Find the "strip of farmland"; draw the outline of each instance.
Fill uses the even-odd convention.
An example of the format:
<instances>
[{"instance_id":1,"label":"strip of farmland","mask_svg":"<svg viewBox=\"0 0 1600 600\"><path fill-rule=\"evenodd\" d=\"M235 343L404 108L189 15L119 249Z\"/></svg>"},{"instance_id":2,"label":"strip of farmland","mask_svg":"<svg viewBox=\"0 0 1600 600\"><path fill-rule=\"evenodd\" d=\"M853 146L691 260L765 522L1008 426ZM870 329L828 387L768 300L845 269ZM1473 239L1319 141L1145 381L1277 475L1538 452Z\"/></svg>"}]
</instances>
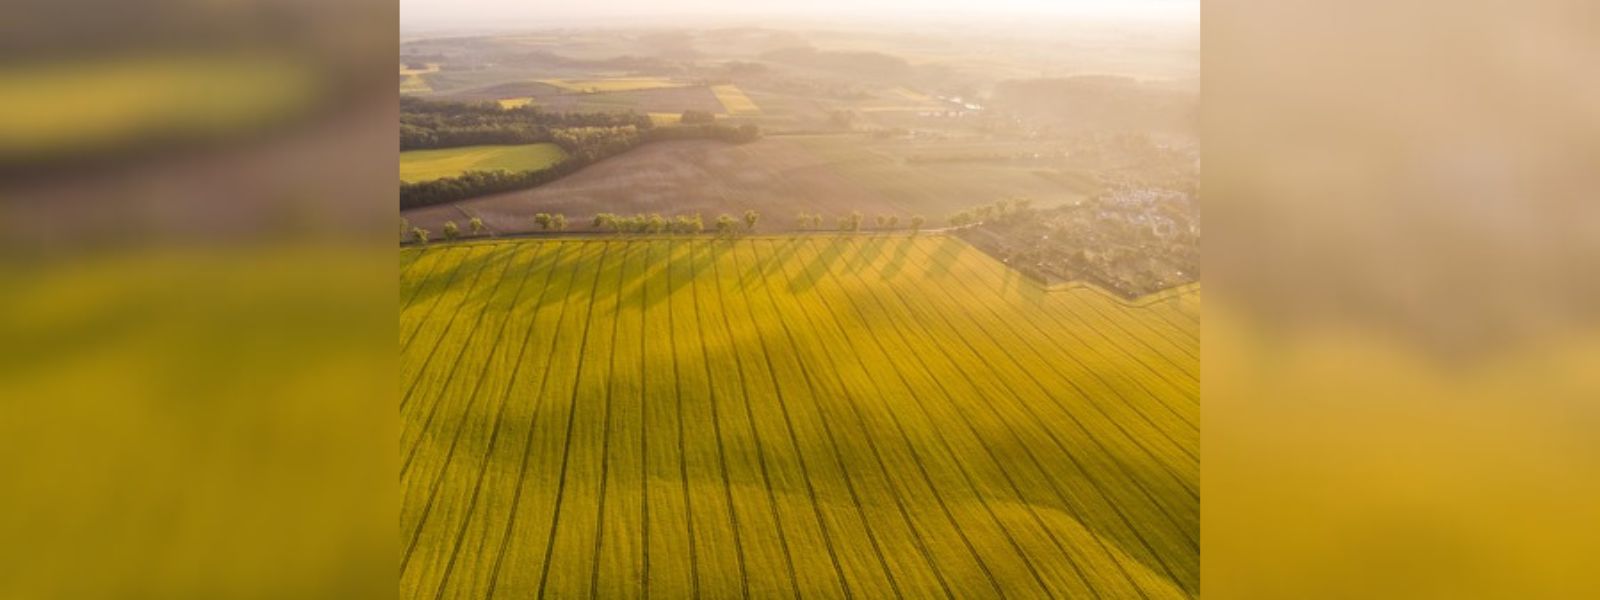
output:
<instances>
[{"instance_id":1,"label":"strip of farmland","mask_svg":"<svg viewBox=\"0 0 1600 600\"><path fill-rule=\"evenodd\" d=\"M402 250L400 291L401 401L401 592L404 597L524 597L1189 598L1199 594L1198 286L1128 304L1091 288L1044 289L955 238L924 236L811 236L737 239L577 239L482 242Z\"/></svg>"}]
</instances>

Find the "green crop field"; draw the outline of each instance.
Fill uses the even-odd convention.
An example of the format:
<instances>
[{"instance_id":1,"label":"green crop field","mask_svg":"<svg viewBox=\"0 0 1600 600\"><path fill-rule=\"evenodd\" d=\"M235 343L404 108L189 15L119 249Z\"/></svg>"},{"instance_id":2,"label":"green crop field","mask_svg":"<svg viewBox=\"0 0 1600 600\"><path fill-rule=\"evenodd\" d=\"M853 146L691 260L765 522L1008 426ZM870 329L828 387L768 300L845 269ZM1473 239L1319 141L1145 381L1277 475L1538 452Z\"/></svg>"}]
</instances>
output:
<instances>
[{"instance_id":1,"label":"green crop field","mask_svg":"<svg viewBox=\"0 0 1600 600\"><path fill-rule=\"evenodd\" d=\"M543 169L567 159L567 155L561 147L552 143L520 145L489 145L460 147L441 149L404 151L400 153L400 179L405 182L416 182L455 176L471 170L487 171L498 170L518 171Z\"/></svg>"},{"instance_id":2,"label":"green crop field","mask_svg":"<svg viewBox=\"0 0 1600 600\"><path fill-rule=\"evenodd\" d=\"M467 243L401 250L401 594L405 597L526 597L1189 598L1199 594L1198 287L1181 288L1129 304L1086 286L1047 291L955 238L926 236L802 236L740 239L577 239Z\"/></svg>"}]
</instances>

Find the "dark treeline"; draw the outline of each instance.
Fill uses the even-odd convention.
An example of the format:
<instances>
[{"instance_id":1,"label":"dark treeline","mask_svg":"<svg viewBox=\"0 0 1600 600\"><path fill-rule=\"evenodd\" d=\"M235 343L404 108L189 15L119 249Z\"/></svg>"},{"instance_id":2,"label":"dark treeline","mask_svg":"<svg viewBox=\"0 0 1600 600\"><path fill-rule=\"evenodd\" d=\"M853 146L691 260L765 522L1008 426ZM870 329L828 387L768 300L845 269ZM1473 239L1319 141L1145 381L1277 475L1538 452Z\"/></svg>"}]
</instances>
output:
<instances>
[{"instance_id":1,"label":"dark treeline","mask_svg":"<svg viewBox=\"0 0 1600 600\"><path fill-rule=\"evenodd\" d=\"M419 207L495 193L535 187L554 180L587 166L585 162L574 158L541 170L529 170L514 172L502 170L492 171L468 171L459 176L412 183L401 183L400 188L400 208L405 209Z\"/></svg>"},{"instance_id":2,"label":"dark treeline","mask_svg":"<svg viewBox=\"0 0 1600 600\"><path fill-rule=\"evenodd\" d=\"M551 130L586 127L633 127L643 131L654 126L648 116L629 113L563 113L543 112L535 107L503 108L492 102L467 103L431 101L408 96L401 96L400 150L443 148L487 144L524 144L556 141Z\"/></svg>"},{"instance_id":3,"label":"dark treeline","mask_svg":"<svg viewBox=\"0 0 1600 600\"><path fill-rule=\"evenodd\" d=\"M761 131L756 125L750 124L735 126L711 123L660 127L645 132L644 137L646 142L701 139L707 139L739 144L757 141L761 136Z\"/></svg>"}]
</instances>

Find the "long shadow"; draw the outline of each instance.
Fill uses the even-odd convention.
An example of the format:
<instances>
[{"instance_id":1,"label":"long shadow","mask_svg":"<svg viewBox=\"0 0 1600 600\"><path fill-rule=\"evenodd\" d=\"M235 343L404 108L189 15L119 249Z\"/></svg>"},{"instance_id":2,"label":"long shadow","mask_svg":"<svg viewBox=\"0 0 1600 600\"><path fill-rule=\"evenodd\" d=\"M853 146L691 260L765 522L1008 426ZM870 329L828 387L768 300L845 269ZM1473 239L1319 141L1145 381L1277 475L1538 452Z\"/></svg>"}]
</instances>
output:
<instances>
[{"instance_id":1,"label":"long shadow","mask_svg":"<svg viewBox=\"0 0 1600 600\"><path fill-rule=\"evenodd\" d=\"M891 278L898 274L904 266L909 255L912 245L916 243L916 237L896 237L892 244L893 252L888 262L878 271L884 279Z\"/></svg>"},{"instance_id":2,"label":"long shadow","mask_svg":"<svg viewBox=\"0 0 1600 600\"><path fill-rule=\"evenodd\" d=\"M767 244L774 250L764 255L760 255L760 259L754 270L758 281L767 281L776 278L783 278L781 265L795 254L801 239L797 237L790 237L779 243L774 242Z\"/></svg>"},{"instance_id":3,"label":"long shadow","mask_svg":"<svg viewBox=\"0 0 1600 600\"><path fill-rule=\"evenodd\" d=\"M820 277L830 271L843 254L845 239L838 237L833 238L816 238L815 242L820 242L821 249L814 252L814 258L801 270L804 277L795 279L790 282L789 289L791 293L803 293L811 290L816 284Z\"/></svg>"},{"instance_id":4,"label":"long shadow","mask_svg":"<svg viewBox=\"0 0 1600 600\"><path fill-rule=\"evenodd\" d=\"M956 260L956 256L940 254L935 256L923 269L928 273L934 275L947 275L951 270L953 265ZM966 244L962 240L948 236L942 235L937 237L937 241L931 242L935 248L960 248ZM935 239L930 236L930 240Z\"/></svg>"},{"instance_id":5,"label":"long shadow","mask_svg":"<svg viewBox=\"0 0 1600 600\"><path fill-rule=\"evenodd\" d=\"M423 312L408 332L402 327L405 340L401 345L402 351L406 351L423 328L431 321L443 319L448 323L453 321L456 313L471 310L473 306L481 307L486 301L482 294L493 294L492 289L484 292L481 287L474 284L491 261L510 260L510 250L505 248L495 248L478 256L468 256L461 258L453 268L445 268L438 278L431 278L424 289L420 290L413 302L424 301ZM465 295L449 314L441 314L439 304L444 300L439 297L451 290L465 289Z\"/></svg>"},{"instance_id":6,"label":"long shadow","mask_svg":"<svg viewBox=\"0 0 1600 600\"><path fill-rule=\"evenodd\" d=\"M427 281L423 282L412 298L411 304L415 305L420 302L432 302L437 297L454 288L468 276L475 274L488 263L507 258L506 254L516 252L519 245L513 244L495 245L490 251L475 255L471 253L471 246L467 251L466 255L454 262L453 269L443 265L435 269ZM462 300L464 307L470 302L482 302L485 292L481 285L477 289L468 291L468 296ZM450 276L452 271L460 273L452 283Z\"/></svg>"},{"instance_id":7,"label":"long shadow","mask_svg":"<svg viewBox=\"0 0 1600 600\"><path fill-rule=\"evenodd\" d=\"M845 267L852 272L861 272L868 266L874 263L879 255L883 253L887 238L879 236L873 236L862 242L857 238L847 238L847 242L853 250Z\"/></svg>"}]
</instances>

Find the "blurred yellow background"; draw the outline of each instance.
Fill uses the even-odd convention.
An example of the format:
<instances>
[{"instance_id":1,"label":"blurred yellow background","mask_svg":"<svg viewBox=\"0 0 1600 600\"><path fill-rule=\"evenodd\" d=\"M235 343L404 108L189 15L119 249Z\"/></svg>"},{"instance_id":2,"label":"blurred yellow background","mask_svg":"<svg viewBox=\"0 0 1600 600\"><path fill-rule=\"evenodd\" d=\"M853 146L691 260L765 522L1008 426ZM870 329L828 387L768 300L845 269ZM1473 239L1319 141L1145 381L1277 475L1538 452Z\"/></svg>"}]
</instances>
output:
<instances>
[{"instance_id":1,"label":"blurred yellow background","mask_svg":"<svg viewBox=\"0 0 1600 600\"><path fill-rule=\"evenodd\" d=\"M395 266L389 238L395 211L395 3L363 0L316 3L293 0L185 0L54 2L19 0L0 21L0 285L0 542L0 598L360 598L394 594L397 420L393 411Z\"/></svg>"},{"instance_id":2,"label":"blurred yellow background","mask_svg":"<svg viewBox=\"0 0 1600 600\"><path fill-rule=\"evenodd\" d=\"M1203 11L1205 260L1207 295L1203 340L1203 590L1212 598L1600 598L1590 562L1600 551L1600 327L1600 205L1594 202L1600 170L1600 80L1592 76L1600 42L1592 3L1570 1L1361 3L1205 1Z\"/></svg>"}]
</instances>

